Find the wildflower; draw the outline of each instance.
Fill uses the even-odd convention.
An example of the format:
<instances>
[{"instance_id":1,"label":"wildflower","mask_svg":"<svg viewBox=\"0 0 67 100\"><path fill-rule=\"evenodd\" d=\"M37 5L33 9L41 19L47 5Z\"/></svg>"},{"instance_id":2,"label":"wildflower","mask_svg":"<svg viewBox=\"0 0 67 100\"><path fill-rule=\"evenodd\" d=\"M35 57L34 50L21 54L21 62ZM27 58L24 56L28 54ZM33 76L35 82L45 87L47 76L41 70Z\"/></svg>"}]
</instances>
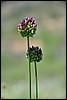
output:
<instances>
[{"instance_id":1,"label":"wildflower","mask_svg":"<svg viewBox=\"0 0 67 100\"><path fill-rule=\"evenodd\" d=\"M33 46L29 48L30 54L30 61L33 62L40 62L41 59L42 61L42 54L43 56L42 52L41 47L40 49L37 45L36 47ZM27 49L26 57L28 58L28 51Z\"/></svg>"},{"instance_id":2,"label":"wildflower","mask_svg":"<svg viewBox=\"0 0 67 100\"><path fill-rule=\"evenodd\" d=\"M18 23L18 33L20 33L22 37L27 37L25 36L33 37L34 34L36 34L37 26L37 24L33 17L29 16L27 17L25 18L27 19L23 19L20 23L19 25Z\"/></svg>"}]
</instances>

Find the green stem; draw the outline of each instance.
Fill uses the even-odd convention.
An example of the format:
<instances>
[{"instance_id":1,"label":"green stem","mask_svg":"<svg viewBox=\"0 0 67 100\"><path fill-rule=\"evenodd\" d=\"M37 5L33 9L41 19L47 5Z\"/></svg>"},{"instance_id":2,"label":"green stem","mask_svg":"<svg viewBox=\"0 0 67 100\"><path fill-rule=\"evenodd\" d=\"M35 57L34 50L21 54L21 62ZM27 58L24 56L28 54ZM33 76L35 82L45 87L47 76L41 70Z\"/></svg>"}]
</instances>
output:
<instances>
[{"instance_id":1,"label":"green stem","mask_svg":"<svg viewBox=\"0 0 67 100\"><path fill-rule=\"evenodd\" d=\"M31 65L30 60L30 56L29 43L29 37L27 37L28 47L28 56L29 68L29 86L30 98L31 100Z\"/></svg>"},{"instance_id":2,"label":"green stem","mask_svg":"<svg viewBox=\"0 0 67 100\"><path fill-rule=\"evenodd\" d=\"M34 62L35 66L35 72L36 84L36 99L38 99L38 78L37 71L36 62Z\"/></svg>"}]
</instances>

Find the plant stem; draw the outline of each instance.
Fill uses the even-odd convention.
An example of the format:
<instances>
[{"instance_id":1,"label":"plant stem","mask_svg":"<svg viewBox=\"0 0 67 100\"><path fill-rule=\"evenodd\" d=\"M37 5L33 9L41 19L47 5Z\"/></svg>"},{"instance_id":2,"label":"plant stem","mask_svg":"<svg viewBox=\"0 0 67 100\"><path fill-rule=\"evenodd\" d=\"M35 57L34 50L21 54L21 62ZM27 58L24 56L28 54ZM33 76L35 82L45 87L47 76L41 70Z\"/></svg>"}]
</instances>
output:
<instances>
[{"instance_id":1,"label":"plant stem","mask_svg":"<svg viewBox=\"0 0 67 100\"><path fill-rule=\"evenodd\" d=\"M30 100L31 98L31 65L30 60L30 56L29 43L29 37L27 37L28 47L28 57L29 69L29 89L30 95L29 93L30 96Z\"/></svg>"},{"instance_id":2,"label":"plant stem","mask_svg":"<svg viewBox=\"0 0 67 100\"><path fill-rule=\"evenodd\" d=\"M38 78L37 71L36 62L34 62L35 66L35 72L36 84L36 99L38 99Z\"/></svg>"}]
</instances>

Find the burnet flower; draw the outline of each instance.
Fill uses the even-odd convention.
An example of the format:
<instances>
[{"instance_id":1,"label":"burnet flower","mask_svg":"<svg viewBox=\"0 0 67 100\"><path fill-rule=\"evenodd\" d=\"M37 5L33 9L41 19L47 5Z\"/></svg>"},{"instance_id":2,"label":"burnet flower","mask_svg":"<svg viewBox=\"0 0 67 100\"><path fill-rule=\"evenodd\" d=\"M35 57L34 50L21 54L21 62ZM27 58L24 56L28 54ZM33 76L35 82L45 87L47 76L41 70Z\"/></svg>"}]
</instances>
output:
<instances>
[{"instance_id":1,"label":"burnet flower","mask_svg":"<svg viewBox=\"0 0 67 100\"><path fill-rule=\"evenodd\" d=\"M29 16L27 17L21 21L18 25L18 33L20 33L22 37L27 37L25 36L33 37L34 34L36 34L37 26L37 24L33 17Z\"/></svg>"},{"instance_id":2,"label":"burnet flower","mask_svg":"<svg viewBox=\"0 0 67 100\"><path fill-rule=\"evenodd\" d=\"M36 47L33 46L29 48L30 52L30 61L33 62L40 62L42 60L42 56L43 56L41 48L40 49L37 45ZM28 51L27 49L26 57L28 58Z\"/></svg>"}]
</instances>

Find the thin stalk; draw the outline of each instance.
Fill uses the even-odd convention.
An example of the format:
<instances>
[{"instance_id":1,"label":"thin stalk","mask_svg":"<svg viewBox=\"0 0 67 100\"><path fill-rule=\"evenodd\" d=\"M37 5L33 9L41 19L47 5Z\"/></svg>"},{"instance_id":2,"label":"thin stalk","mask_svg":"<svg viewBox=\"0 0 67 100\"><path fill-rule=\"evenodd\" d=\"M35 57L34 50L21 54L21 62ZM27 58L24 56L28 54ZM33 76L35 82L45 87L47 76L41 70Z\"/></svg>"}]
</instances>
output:
<instances>
[{"instance_id":1,"label":"thin stalk","mask_svg":"<svg viewBox=\"0 0 67 100\"><path fill-rule=\"evenodd\" d=\"M35 66L35 72L36 84L36 99L38 99L38 80L37 69L36 62L34 62Z\"/></svg>"},{"instance_id":2,"label":"thin stalk","mask_svg":"<svg viewBox=\"0 0 67 100\"><path fill-rule=\"evenodd\" d=\"M31 98L31 65L30 60L30 56L29 43L29 37L27 37L28 49L28 57L29 69L29 94L30 92L29 96L30 94L30 100Z\"/></svg>"}]
</instances>

